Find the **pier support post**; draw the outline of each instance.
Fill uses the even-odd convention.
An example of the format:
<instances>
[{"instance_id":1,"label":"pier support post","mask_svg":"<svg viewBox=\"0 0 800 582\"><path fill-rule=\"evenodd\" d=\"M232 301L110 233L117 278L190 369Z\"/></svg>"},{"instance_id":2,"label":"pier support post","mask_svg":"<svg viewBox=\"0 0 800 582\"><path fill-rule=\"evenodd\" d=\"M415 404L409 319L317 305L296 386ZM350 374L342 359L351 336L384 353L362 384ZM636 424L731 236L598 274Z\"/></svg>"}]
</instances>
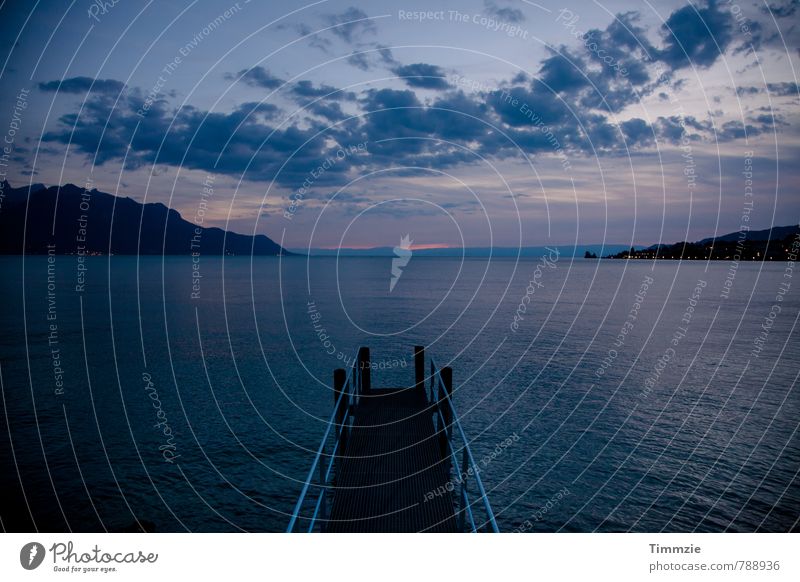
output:
<instances>
[{"instance_id":1,"label":"pier support post","mask_svg":"<svg viewBox=\"0 0 800 582\"><path fill-rule=\"evenodd\" d=\"M358 360L359 372L361 376L361 385L362 393L369 393L371 389L371 371L370 352L369 347L360 347L358 354Z\"/></svg>"},{"instance_id":2,"label":"pier support post","mask_svg":"<svg viewBox=\"0 0 800 582\"><path fill-rule=\"evenodd\" d=\"M425 363L424 346L415 346L414 349L415 373L415 383L416 393L421 396L424 396L425 392L424 377L425 379Z\"/></svg>"}]
</instances>

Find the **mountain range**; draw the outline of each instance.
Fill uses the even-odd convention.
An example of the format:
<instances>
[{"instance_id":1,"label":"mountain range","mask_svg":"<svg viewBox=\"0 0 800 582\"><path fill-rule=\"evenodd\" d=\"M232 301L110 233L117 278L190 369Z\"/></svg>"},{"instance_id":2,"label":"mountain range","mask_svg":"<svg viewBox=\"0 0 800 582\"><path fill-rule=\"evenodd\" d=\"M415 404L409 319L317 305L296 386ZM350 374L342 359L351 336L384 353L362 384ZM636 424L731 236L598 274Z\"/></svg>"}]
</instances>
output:
<instances>
[{"instance_id":1,"label":"mountain range","mask_svg":"<svg viewBox=\"0 0 800 582\"><path fill-rule=\"evenodd\" d=\"M177 211L159 203L140 203L130 198L118 196L69 184L62 186L46 187L40 184L13 189L8 182L2 182L0 188L0 254L46 254L51 249L57 254L97 254L186 255L194 252L204 255L256 255L271 256L292 254L264 235L242 235L214 227L205 228L184 220Z\"/></svg>"},{"instance_id":2,"label":"mountain range","mask_svg":"<svg viewBox=\"0 0 800 582\"><path fill-rule=\"evenodd\" d=\"M324 249L319 248L286 250L265 235L244 235L213 227L202 227L185 220L177 211L159 203L140 203L135 200L73 185L47 187L41 184L15 188L5 181L0 183L0 254L46 254L51 250L57 254L186 255L194 252L206 255L255 255L268 256L302 254L313 256L394 256L394 247ZM691 258L722 259L736 255L738 245L743 258L779 258L788 252L787 241L800 232L797 224L747 232L742 242L740 231L689 243L662 244L635 248L619 244L557 245L559 252L564 257L582 257L586 251L614 258ZM414 257L535 257L548 252L547 247L487 247L414 249ZM784 241L782 246L769 245L770 241Z\"/></svg>"}]
</instances>

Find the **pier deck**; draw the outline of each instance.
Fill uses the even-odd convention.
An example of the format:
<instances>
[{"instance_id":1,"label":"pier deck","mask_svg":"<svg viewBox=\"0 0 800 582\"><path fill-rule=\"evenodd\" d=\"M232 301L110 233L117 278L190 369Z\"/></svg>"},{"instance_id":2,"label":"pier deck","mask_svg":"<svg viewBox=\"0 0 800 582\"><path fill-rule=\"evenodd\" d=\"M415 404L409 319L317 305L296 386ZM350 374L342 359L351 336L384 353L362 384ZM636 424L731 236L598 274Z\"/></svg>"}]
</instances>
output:
<instances>
[{"instance_id":1,"label":"pier deck","mask_svg":"<svg viewBox=\"0 0 800 582\"><path fill-rule=\"evenodd\" d=\"M444 489L450 475L447 460L442 458L428 400L412 388L402 389L374 389L362 398L354 412L354 424L340 461L333 488L333 502L326 532L457 532L452 495ZM433 490L444 494L432 495Z\"/></svg>"}]
</instances>

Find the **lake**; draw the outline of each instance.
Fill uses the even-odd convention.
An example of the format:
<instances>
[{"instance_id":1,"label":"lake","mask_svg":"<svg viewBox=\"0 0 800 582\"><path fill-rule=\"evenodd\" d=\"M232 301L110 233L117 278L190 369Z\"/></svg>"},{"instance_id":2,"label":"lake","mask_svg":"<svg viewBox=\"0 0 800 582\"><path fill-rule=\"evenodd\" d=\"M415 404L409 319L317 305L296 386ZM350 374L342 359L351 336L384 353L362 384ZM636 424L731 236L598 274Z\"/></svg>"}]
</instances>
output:
<instances>
[{"instance_id":1,"label":"lake","mask_svg":"<svg viewBox=\"0 0 800 582\"><path fill-rule=\"evenodd\" d=\"M89 257L0 257L0 370L2 381L3 526L8 530L123 531L139 520L157 531L284 531L330 414L332 373L363 344L371 347L377 385L413 384L413 345L424 345L440 364L454 367L454 401L477 458L482 458L511 436L514 442L483 467L481 474L502 531L796 531L800 498L800 400L796 390L800 353L795 328L800 308L797 284L787 287L786 264L580 260L551 253L522 260L414 257L399 272L391 292L392 257Z\"/></svg>"}]
</instances>

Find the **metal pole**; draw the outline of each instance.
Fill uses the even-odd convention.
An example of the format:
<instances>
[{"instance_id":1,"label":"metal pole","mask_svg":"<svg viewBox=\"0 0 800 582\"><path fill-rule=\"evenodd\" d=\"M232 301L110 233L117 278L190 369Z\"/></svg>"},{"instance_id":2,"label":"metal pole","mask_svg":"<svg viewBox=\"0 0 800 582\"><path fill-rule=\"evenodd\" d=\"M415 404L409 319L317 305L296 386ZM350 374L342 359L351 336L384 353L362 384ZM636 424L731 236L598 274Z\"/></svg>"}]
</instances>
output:
<instances>
[{"instance_id":1,"label":"metal pole","mask_svg":"<svg viewBox=\"0 0 800 582\"><path fill-rule=\"evenodd\" d=\"M358 371L361 375L361 388L363 393L369 393L371 389L371 378L370 355L370 351L368 347L360 347L358 354L358 363L359 369Z\"/></svg>"},{"instance_id":2,"label":"metal pole","mask_svg":"<svg viewBox=\"0 0 800 582\"><path fill-rule=\"evenodd\" d=\"M414 349L415 373L415 383L416 391L420 396L424 396L425 392L424 382L425 372L425 363L424 346L415 346Z\"/></svg>"},{"instance_id":3,"label":"metal pole","mask_svg":"<svg viewBox=\"0 0 800 582\"><path fill-rule=\"evenodd\" d=\"M440 373L444 387L444 410L443 408L446 429L449 437L452 435L453 409L451 402L452 396L452 368L448 366L441 369Z\"/></svg>"},{"instance_id":4,"label":"metal pole","mask_svg":"<svg viewBox=\"0 0 800 582\"><path fill-rule=\"evenodd\" d=\"M341 454L347 439L347 432L345 429L344 423L347 416L346 412L348 405L348 399L346 394L342 395L343 390L345 389L346 373L344 369L334 369L334 397L337 408L335 412L335 419L336 425L334 429L335 438L334 442L340 442L337 452L337 457Z\"/></svg>"}]
</instances>

